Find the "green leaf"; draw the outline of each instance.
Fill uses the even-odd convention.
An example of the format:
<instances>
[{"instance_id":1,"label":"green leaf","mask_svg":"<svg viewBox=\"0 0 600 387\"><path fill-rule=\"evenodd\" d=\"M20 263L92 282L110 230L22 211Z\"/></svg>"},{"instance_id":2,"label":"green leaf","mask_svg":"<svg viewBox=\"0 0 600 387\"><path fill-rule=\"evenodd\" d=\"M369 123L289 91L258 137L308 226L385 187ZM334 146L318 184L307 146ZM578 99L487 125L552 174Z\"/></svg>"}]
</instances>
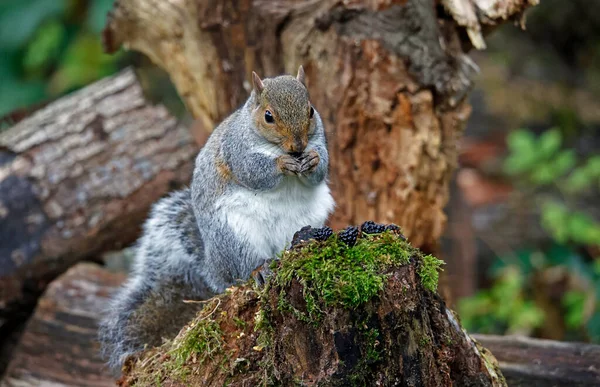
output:
<instances>
[{"instance_id":1,"label":"green leaf","mask_svg":"<svg viewBox=\"0 0 600 387\"><path fill-rule=\"evenodd\" d=\"M600 178L600 156L593 156L589 158L585 167L586 171L588 175L589 176L593 178Z\"/></svg>"},{"instance_id":2,"label":"green leaf","mask_svg":"<svg viewBox=\"0 0 600 387\"><path fill-rule=\"evenodd\" d=\"M590 243L594 238L595 230L597 226L591 218L584 214L580 213L574 213L569 216L568 222L568 226L569 232L571 239L577 242L584 243Z\"/></svg>"},{"instance_id":3,"label":"green leaf","mask_svg":"<svg viewBox=\"0 0 600 387\"><path fill-rule=\"evenodd\" d=\"M536 140L532 133L526 130L520 129L510 133L507 138L507 143L511 152L504 164L504 169L507 174L512 175L522 174L531 170L538 162L539 152L536 151Z\"/></svg>"},{"instance_id":4,"label":"green leaf","mask_svg":"<svg viewBox=\"0 0 600 387\"><path fill-rule=\"evenodd\" d=\"M553 166L555 170L555 176L562 176L568 171L575 166L576 162L576 158L574 150L566 150L559 153L556 157L553 162Z\"/></svg>"},{"instance_id":5,"label":"green leaf","mask_svg":"<svg viewBox=\"0 0 600 387\"><path fill-rule=\"evenodd\" d=\"M574 329L578 328L582 326L584 322L584 315L586 298L587 298L585 293L574 291L569 291L564 294L562 299L562 303L566 310L565 321L568 328Z\"/></svg>"},{"instance_id":6,"label":"green leaf","mask_svg":"<svg viewBox=\"0 0 600 387\"><path fill-rule=\"evenodd\" d=\"M534 153L527 153L521 154L511 154L505 161L504 166L504 170L507 174L512 175L517 175L525 173L531 170L537 163L537 159Z\"/></svg>"},{"instance_id":7,"label":"green leaf","mask_svg":"<svg viewBox=\"0 0 600 387\"><path fill-rule=\"evenodd\" d=\"M562 135L558 128L553 128L543 133L538 140L538 152L545 158L550 158L559 150L562 143Z\"/></svg>"},{"instance_id":8,"label":"green leaf","mask_svg":"<svg viewBox=\"0 0 600 387\"><path fill-rule=\"evenodd\" d=\"M507 138L507 143L509 148L512 152L519 153L535 152L536 141L534 135L529 131L524 129L520 129L511 132Z\"/></svg>"},{"instance_id":9,"label":"green leaf","mask_svg":"<svg viewBox=\"0 0 600 387\"><path fill-rule=\"evenodd\" d=\"M575 241L586 245L595 245L600 246L600 225L596 223L592 223L585 231L577 235L577 238L573 238Z\"/></svg>"},{"instance_id":10,"label":"green leaf","mask_svg":"<svg viewBox=\"0 0 600 387\"><path fill-rule=\"evenodd\" d=\"M543 323L544 319L544 314L533 302L529 301L524 303L518 310L518 312L514 313L510 321L509 333L515 333L522 330L530 330L534 328L538 327Z\"/></svg>"},{"instance_id":11,"label":"green leaf","mask_svg":"<svg viewBox=\"0 0 600 387\"><path fill-rule=\"evenodd\" d=\"M546 163L544 164L540 164L535 167L531 174L530 178L533 183L541 185L549 184L556 180L557 176L557 170L550 164Z\"/></svg>"},{"instance_id":12,"label":"green leaf","mask_svg":"<svg viewBox=\"0 0 600 387\"><path fill-rule=\"evenodd\" d=\"M32 73L41 70L57 59L60 48L66 36L66 31L61 21L54 19L40 26L34 37L28 45L23 58L23 65L26 72Z\"/></svg>"},{"instance_id":13,"label":"green leaf","mask_svg":"<svg viewBox=\"0 0 600 387\"><path fill-rule=\"evenodd\" d=\"M566 181L566 188L569 192L574 193L584 190L590 186L592 182L592 180L589 175L587 169L583 168L577 168L569 175Z\"/></svg>"},{"instance_id":14,"label":"green leaf","mask_svg":"<svg viewBox=\"0 0 600 387\"><path fill-rule=\"evenodd\" d=\"M548 202L543 204L542 209L542 225L553 237L556 241L563 243L567 241L569 237L568 219L568 215L565 208L560 204L553 202Z\"/></svg>"}]
</instances>

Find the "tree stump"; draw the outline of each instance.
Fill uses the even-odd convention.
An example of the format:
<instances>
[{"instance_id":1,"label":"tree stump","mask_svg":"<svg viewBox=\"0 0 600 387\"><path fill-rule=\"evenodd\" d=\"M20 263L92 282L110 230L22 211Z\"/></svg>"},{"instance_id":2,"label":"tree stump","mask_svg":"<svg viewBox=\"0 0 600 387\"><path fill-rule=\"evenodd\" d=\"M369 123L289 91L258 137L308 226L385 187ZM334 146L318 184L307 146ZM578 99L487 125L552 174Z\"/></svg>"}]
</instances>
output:
<instances>
[{"instance_id":1,"label":"tree stump","mask_svg":"<svg viewBox=\"0 0 600 387\"><path fill-rule=\"evenodd\" d=\"M358 385L397 386L444 386L448 385L505 386L504 379L493 356L468 336L453 313L436 293L439 266L442 262L413 248L396 229L368 235L363 227L357 238L357 228L345 230L327 238L321 233L313 233L310 240L298 242L270 267L274 271L262 289L249 284L231 288L224 294L208 301L200 313L175 339L126 362L120 386L149 385L256 386L260 385L345 386Z\"/></svg>"}]
</instances>

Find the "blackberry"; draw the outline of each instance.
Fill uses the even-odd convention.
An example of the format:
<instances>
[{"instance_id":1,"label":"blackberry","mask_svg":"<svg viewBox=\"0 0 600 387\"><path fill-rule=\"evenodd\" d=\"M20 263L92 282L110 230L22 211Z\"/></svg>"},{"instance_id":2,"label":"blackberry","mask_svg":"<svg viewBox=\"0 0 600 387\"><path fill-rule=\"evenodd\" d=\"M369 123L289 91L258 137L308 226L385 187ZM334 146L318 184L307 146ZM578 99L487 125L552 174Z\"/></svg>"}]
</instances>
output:
<instances>
[{"instance_id":1,"label":"blackberry","mask_svg":"<svg viewBox=\"0 0 600 387\"><path fill-rule=\"evenodd\" d=\"M376 223L372 221L365 221L361 226L361 230L363 233L370 234L376 234L383 233L386 229L386 225Z\"/></svg>"},{"instance_id":2,"label":"blackberry","mask_svg":"<svg viewBox=\"0 0 600 387\"><path fill-rule=\"evenodd\" d=\"M350 226L343 230L338 233L338 236L340 240L350 247L355 245L359 232L358 227L352 226Z\"/></svg>"},{"instance_id":3,"label":"blackberry","mask_svg":"<svg viewBox=\"0 0 600 387\"><path fill-rule=\"evenodd\" d=\"M304 226L298 231L294 234L291 244L291 247L294 247L305 241L308 241L309 239L314 238L314 233L315 229L314 229L310 226Z\"/></svg>"},{"instance_id":4,"label":"blackberry","mask_svg":"<svg viewBox=\"0 0 600 387\"><path fill-rule=\"evenodd\" d=\"M313 229L313 237L318 241L325 241L330 237L333 235L333 230L329 227L322 227L324 228L319 228Z\"/></svg>"},{"instance_id":5,"label":"blackberry","mask_svg":"<svg viewBox=\"0 0 600 387\"><path fill-rule=\"evenodd\" d=\"M400 227L394 224L390 224L385 227L386 232L387 231L391 231L395 233L400 239L405 240L406 240L406 238L402 233Z\"/></svg>"}]
</instances>

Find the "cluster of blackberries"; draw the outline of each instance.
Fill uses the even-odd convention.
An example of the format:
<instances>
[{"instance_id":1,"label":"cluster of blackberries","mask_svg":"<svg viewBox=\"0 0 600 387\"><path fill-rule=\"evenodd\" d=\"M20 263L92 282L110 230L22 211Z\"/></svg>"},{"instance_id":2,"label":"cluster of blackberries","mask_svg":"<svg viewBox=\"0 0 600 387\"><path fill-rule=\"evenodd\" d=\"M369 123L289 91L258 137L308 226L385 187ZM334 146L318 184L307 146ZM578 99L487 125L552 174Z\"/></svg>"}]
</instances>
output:
<instances>
[{"instance_id":1,"label":"cluster of blackberries","mask_svg":"<svg viewBox=\"0 0 600 387\"><path fill-rule=\"evenodd\" d=\"M390 224L386 226L385 230L394 232L400 239L405 240L406 240L406 238L401 232L401 231L400 227L394 224Z\"/></svg>"},{"instance_id":2,"label":"cluster of blackberries","mask_svg":"<svg viewBox=\"0 0 600 387\"><path fill-rule=\"evenodd\" d=\"M291 245L293 247L298 245L303 242L313 239L317 241L324 241L333 235L333 231L330 227L314 228L310 226L305 226L295 233L292 240Z\"/></svg>"},{"instance_id":3,"label":"cluster of blackberries","mask_svg":"<svg viewBox=\"0 0 600 387\"><path fill-rule=\"evenodd\" d=\"M383 233L386 229L386 225L382 224L378 224L372 221L365 221L361 226L361 231L366 234L376 234Z\"/></svg>"},{"instance_id":4,"label":"cluster of blackberries","mask_svg":"<svg viewBox=\"0 0 600 387\"><path fill-rule=\"evenodd\" d=\"M314 238L318 241L324 241L326 240L333 235L333 230L329 227L324 227L320 228L314 229Z\"/></svg>"},{"instance_id":5,"label":"cluster of blackberries","mask_svg":"<svg viewBox=\"0 0 600 387\"><path fill-rule=\"evenodd\" d=\"M354 246L361 233L368 234L379 234L387 231L391 231L398 235L401 239L405 240L406 238L402 235L398 226L394 224L384 225L386 224L379 224L372 221L365 221L360 227L350 226L338 232L338 238L349 247ZM333 231L330 227L314 228L309 226L305 226L295 233L291 245L293 247L298 245L311 239L318 241L325 241L333 235Z\"/></svg>"},{"instance_id":6,"label":"cluster of blackberries","mask_svg":"<svg viewBox=\"0 0 600 387\"><path fill-rule=\"evenodd\" d=\"M359 235L359 231L358 227L352 226L350 226L345 229L340 231L338 234L339 239L344 243L349 246L354 246Z\"/></svg>"},{"instance_id":7,"label":"cluster of blackberries","mask_svg":"<svg viewBox=\"0 0 600 387\"><path fill-rule=\"evenodd\" d=\"M401 239L406 240L406 238L402 235L400 227L394 224L389 224L387 225L383 224L379 224L372 221L366 221L361 225L361 229L362 233L369 234L377 234L382 233L386 231L391 231L398 235Z\"/></svg>"}]
</instances>

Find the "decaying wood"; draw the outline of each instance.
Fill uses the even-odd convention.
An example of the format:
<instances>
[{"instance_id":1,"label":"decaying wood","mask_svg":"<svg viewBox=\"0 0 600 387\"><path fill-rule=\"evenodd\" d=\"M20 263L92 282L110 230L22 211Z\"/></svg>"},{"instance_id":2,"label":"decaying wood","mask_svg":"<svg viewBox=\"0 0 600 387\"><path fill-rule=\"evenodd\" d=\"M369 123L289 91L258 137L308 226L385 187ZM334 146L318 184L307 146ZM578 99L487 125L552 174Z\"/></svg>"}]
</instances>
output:
<instances>
[{"instance_id":1,"label":"decaying wood","mask_svg":"<svg viewBox=\"0 0 600 387\"><path fill-rule=\"evenodd\" d=\"M466 26L476 46L483 46L477 31L520 15L535 0L443 1L452 17L433 0L322 1L263 0L205 1L117 0L104 33L107 51L114 51L120 46L143 52L168 72L190 111L208 131L244 101L250 91L250 76L253 69L263 77L295 72L299 64L304 65L312 101L324 118L330 144L333 194L339 206L330 224L337 228L371 219L400 224L416 246L433 247L443 230L446 219L443 210L448 198L448 183L456 161L456 141L469 115L469 105L463 100L471 85L475 67L463 50L462 32Z\"/></svg>"},{"instance_id":2,"label":"decaying wood","mask_svg":"<svg viewBox=\"0 0 600 387\"><path fill-rule=\"evenodd\" d=\"M444 7L450 13L457 24L465 28L471 44L478 49L484 49L486 46L484 39L484 31L489 29L504 21L508 18L520 18L520 24L524 23L522 15L522 11L524 7L537 5L540 0L440 0Z\"/></svg>"},{"instance_id":3,"label":"decaying wood","mask_svg":"<svg viewBox=\"0 0 600 387\"><path fill-rule=\"evenodd\" d=\"M203 310L174 340L142 353L140 357L127 362L119 385L220 386L226 384L233 387L270 385L283 386L459 386L506 386L498 365L492 354L478 344L463 330L454 314L437 294L423 285L421 271L425 264L422 256L412 250L406 250L411 258L399 265L373 264L385 276L380 290L363 299L368 283L353 284L346 288L323 290L315 279L327 272L330 281L337 284L352 282L343 271L351 267L346 263L341 264L342 272L330 269L333 264L344 261L348 250L337 250L336 254L318 257L318 262L305 260L320 250L337 249L334 241L332 245L317 244L284 253L266 287L261 292L251 284L230 288L226 293L206 302ZM384 262L393 262L402 254L391 248L393 242L388 238L385 243L390 250L377 250ZM343 302L325 303L323 294L353 294ZM294 262L304 262L295 267L293 274L283 270ZM354 257L354 264L362 265L361 258ZM361 299L360 303L349 305L351 299ZM363 243L374 247L373 238ZM307 278L301 273L313 272Z\"/></svg>"},{"instance_id":4,"label":"decaying wood","mask_svg":"<svg viewBox=\"0 0 600 387\"><path fill-rule=\"evenodd\" d=\"M104 363L99 357L99 346L97 342L97 323L107 305L109 296L124 279L123 275L108 272L97 265L88 263L80 263L52 282L40 300L33 316L28 322L19 344L13 354L6 374L0 384L4 386L39 386L50 385L73 386L114 386L114 376L109 373Z\"/></svg>"},{"instance_id":5,"label":"decaying wood","mask_svg":"<svg viewBox=\"0 0 600 387\"><path fill-rule=\"evenodd\" d=\"M49 281L79 260L92 257L102 250L122 246L134 240L150 205L175 186L189 183L195 154L198 148L187 127L179 125L163 106L153 106L147 102L133 72L129 70L114 77L103 80L47 106L0 134L0 318L7 318L23 304L32 303Z\"/></svg>"},{"instance_id":6,"label":"decaying wood","mask_svg":"<svg viewBox=\"0 0 600 387\"><path fill-rule=\"evenodd\" d=\"M485 335L472 335L476 340L493 352L498 361L509 386L534 386L538 387L565 386L600 386L600 346L580 343L572 343L528 338Z\"/></svg>"}]
</instances>

